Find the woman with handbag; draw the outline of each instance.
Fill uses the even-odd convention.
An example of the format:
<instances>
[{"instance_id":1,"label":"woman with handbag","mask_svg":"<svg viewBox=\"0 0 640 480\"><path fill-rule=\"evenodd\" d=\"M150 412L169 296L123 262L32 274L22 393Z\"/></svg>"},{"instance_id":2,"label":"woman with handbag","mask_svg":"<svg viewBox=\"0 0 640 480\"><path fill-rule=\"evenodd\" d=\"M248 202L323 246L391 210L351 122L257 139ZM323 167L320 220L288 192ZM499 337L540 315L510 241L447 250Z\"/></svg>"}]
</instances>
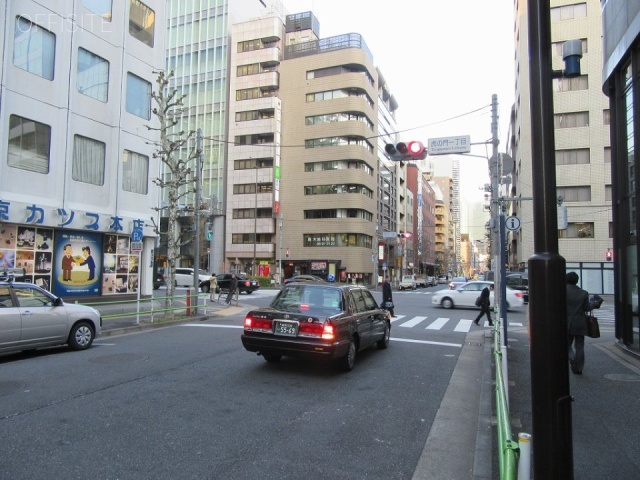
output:
<instances>
[{"instance_id":1,"label":"woman with handbag","mask_svg":"<svg viewBox=\"0 0 640 480\"><path fill-rule=\"evenodd\" d=\"M389 281L389 276L386 276L383 282L382 287L382 307L388 310L391 316L391 317L395 317L394 310L391 285Z\"/></svg>"},{"instance_id":2,"label":"woman with handbag","mask_svg":"<svg viewBox=\"0 0 640 480\"><path fill-rule=\"evenodd\" d=\"M566 274L566 296L568 353L571 370L573 373L578 375L582 374L585 361L584 350L584 340L587 333L587 324L586 313L591 310L588 292L577 285L579 278L578 274L574 272L570 272Z\"/></svg>"}]
</instances>

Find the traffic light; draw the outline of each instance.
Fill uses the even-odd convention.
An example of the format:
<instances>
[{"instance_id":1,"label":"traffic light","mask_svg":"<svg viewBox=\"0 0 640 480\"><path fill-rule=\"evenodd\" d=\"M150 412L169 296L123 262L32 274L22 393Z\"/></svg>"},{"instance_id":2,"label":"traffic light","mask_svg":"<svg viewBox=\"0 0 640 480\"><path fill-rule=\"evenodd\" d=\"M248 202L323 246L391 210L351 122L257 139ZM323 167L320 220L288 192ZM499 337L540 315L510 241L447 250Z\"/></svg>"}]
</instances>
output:
<instances>
[{"instance_id":1,"label":"traffic light","mask_svg":"<svg viewBox=\"0 0 640 480\"><path fill-rule=\"evenodd\" d=\"M427 155L427 151L422 142L416 141L412 141L407 143L403 142L395 144L385 144L385 151L391 160L398 161L417 160L421 160L425 159Z\"/></svg>"},{"instance_id":2,"label":"traffic light","mask_svg":"<svg viewBox=\"0 0 640 480\"><path fill-rule=\"evenodd\" d=\"M612 253L611 249L607 249L606 253L605 254L606 261L612 261L613 257L613 251Z\"/></svg>"},{"instance_id":3,"label":"traffic light","mask_svg":"<svg viewBox=\"0 0 640 480\"><path fill-rule=\"evenodd\" d=\"M412 237L412 235L410 232L406 232L400 231L397 235L398 238L402 238L407 239Z\"/></svg>"}]
</instances>

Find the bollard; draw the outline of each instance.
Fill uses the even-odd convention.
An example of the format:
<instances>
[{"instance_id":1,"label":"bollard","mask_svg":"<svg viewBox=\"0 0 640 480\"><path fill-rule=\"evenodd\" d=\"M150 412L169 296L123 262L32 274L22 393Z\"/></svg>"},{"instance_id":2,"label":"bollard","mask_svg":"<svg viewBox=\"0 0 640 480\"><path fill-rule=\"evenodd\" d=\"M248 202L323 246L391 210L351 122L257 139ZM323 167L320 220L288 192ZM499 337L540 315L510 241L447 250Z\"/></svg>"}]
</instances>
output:
<instances>
[{"instance_id":1,"label":"bollard","mask_svg":"<svg viewBox=\"0 0 640 480\"><path fill-rule=\"evenodd\" d=\"M518 480L530 480L531 458L531 435L527 433L519 433L518 437L519 449L520 452L518 466Z\"/></svg>"},{"instance_id":2,"label":"bollard","mask_svg":"<svg viewBox=\"0 0 640 480\"><path fill-rule=\"evenodd\" d=\"M189 289L187 290L186 301L186 316L190 316L191 312L190 308L191 304L191 289Z\"/></svg>"}]
</instances>

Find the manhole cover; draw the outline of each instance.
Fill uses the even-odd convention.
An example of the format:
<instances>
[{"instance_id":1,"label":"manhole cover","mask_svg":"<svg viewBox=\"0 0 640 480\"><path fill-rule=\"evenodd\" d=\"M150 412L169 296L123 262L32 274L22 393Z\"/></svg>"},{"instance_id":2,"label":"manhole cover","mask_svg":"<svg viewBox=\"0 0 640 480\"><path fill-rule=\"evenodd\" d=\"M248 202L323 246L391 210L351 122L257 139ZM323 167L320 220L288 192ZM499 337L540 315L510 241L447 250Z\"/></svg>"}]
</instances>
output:
<instances>
[{"instance_id":1,"label":"manhole cover","mask_svg":"<svg viewBox=\"0 0 640 480\"><path fill-rule=\"evenodd\" d=\"M605 377L606 378L610 380L628 382L640 382L640 375L630 374L606 374Z\"/></svg>"},{"instance_id":2,"label":"manhole cover","mask_svg":"<svg viewBox=\"0 0 640 480\"><path fill-rule=\"evenodd\" d=\"M26 384L20 382L14 381L0 381L0 397L13 393L19 390L23 390L26 386Z\"/></svg>"},{"instance_id":3,"label":"manhole cover","mask_svg":"<svg viewBox=\"0 0 640 480\"><path fill-rule=\"evenodd\" d=\"M94 358L89 361L93 363L107 364L124 363L128 363L147 360L148 356L139 354L131 353L127 353L123 354L118 354L106 355Z\"/></svg>"}]
</instances>

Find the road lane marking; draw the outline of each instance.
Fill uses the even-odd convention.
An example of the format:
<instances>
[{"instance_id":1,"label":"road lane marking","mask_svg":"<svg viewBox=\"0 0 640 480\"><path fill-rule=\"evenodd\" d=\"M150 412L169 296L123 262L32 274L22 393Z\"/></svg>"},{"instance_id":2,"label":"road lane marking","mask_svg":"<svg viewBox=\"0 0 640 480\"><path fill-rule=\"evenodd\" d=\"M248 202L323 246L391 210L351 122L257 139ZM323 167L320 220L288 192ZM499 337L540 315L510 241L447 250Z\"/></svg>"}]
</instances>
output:
<instances>
[{"instance_id":1,"label":"road lane marking","mask_svg":"<svg viewBox=\"0 0 640 480\"><path fill-rule=\"evenodd\" d=\"M431 345L448 346L462 348L463 344L458 344L442 342L438 342L422 340L405 339L392 337L391 336L390 340L402 342L413 343L426 344Z\"/></svg>"},{"instance_id":2,"label":"road lane marking","mask_svg":"<svg viewBox=\"0 0 640 480\"><path fill-rule=\"evenodd\" d=\"M440 317L436 319L436 320L426 327L426 329L434 330L438 330L442 328L449 320L449 318Z\"/></svg>"},{"instance_id":3,"label":"road lane marking","mask_svg":"<svg viewBox=\"0 0 640 480\"><path fill-rule=\"evenodd\" d=\"M428 317L424 316L417 316L412 319L406 322L399 325L401 327L411 328L412 327L423 321Z\"/></svg>"},{"instance_id":4,"label":"road lane marking","mask_svg":"<svg viewBox=\"0 0 640 480\"><path fill-rule=\"evenodd\" d=\"M471 320L464 320L464 319L459 321L457 325L454 329L455 332L469 332L471 325L473 321Z\"/></svg>"}]
</instances>

